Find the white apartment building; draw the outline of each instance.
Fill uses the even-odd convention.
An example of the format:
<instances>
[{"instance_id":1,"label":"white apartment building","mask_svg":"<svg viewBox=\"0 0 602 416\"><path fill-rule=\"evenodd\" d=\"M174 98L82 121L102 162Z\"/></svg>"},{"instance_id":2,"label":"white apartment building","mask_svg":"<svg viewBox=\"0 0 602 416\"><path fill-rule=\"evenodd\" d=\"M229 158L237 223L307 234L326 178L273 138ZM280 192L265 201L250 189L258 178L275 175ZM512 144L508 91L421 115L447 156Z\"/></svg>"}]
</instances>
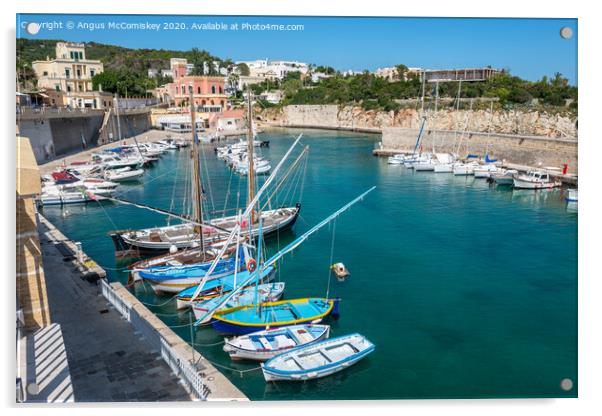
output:
<instances>
[{"instance_id":1,"label":"white apartment building","mask_svg":"<svg viewBox=\"0 0 602 416\"><path fill-rule=\"evenodd\" d=\"M296 61L287 61L281 60L277 61L259 60L255 60L253 61L237 61L236 65L243 63L249 67L250 72L249 76L254 77L260 77L272 79L282 79L290 72L298 71L305 75L309 69L307 63Z\"/></svg>"}]
</instances>

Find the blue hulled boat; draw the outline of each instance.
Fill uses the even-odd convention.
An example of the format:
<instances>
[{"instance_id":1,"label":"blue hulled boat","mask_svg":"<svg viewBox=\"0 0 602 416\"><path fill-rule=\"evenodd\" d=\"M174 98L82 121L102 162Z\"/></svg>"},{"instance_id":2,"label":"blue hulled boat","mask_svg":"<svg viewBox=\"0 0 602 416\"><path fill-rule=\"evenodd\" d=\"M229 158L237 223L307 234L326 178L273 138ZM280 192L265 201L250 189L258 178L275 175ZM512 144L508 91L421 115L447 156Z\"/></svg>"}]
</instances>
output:
<instances>
[{"instance_id":1,"label":"blue hulled boat","mask_svg":"<svg viewBox=\"0 0 602 416\"><path fill-rule=\"evenodd\" d=\"M203 300L230 293L237 286L236 282L248 282L250 274L246 269L237 273L236 277L232 274L208 281L203 287L201 292L197 293L196 300ZM198 284L185 289L178 293L177 298L177 307L180 309L188 307L196 290L198 289ZM267 283L271 281L275 270L275 266L268 266L260 271L260 283ZM249 286L249 283L243 287Z\"/></svg>"},{"instance_id":2,"label":"blue hulled boat","mask_svg":"<svg viewBox=\"0 0 602 416\"><path fill-rule=\"evenodd\" d=\"M203 300L192 302L192 309L196 319L200 320L200 324L210 321L211 317L207 314L212 310L220 308L225 309L257 303L278 301L284 292L285 286L285 282L275 282L273 283L267 283L254 286L250 286L240 291L230 298L224 303L226 294Z\"/></svg>"},{"instance_id":3,"label":"blue hulled boat","mask_svg":"<svg viewBox=\"0 0 602 416\"><path fill-rule=\"evenodd\" d=\"M205 276L211 266L211 262L204 262L191 265L177 266L165 266L155 267L139 271L139 277L152 285L153 289L157 292L177 293L188 287L198 285ZM232 258L219 260L213 272L210 277L210 281L228 276L234 274L236 261ZM245 266L244 259L241 257L238 262L238 270L241 271Z\"/></svg>"}]
</instances>

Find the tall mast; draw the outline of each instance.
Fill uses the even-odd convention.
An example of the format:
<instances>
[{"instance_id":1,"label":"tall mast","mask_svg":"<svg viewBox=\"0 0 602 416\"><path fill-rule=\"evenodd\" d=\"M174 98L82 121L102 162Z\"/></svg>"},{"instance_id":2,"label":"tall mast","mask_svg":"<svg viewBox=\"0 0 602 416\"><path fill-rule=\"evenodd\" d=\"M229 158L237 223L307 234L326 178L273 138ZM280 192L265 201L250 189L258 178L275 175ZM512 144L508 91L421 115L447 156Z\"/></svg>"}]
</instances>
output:
<instances>
[{"instance_id":1,"label":"tall mast","mask_svg":"<svg viewBox=\"0 0 602 416\"><path fill-rule=\"evenodd\" d=\"M248 165L248 189L247 204L250 204L254 197L255 190L254 189L254 159L253 150L254 143L252 119L252 114L251 99L250 90L251 89L247 88L247 105L248 109L247 119L248 123L247 136L248 149L247 153ZM256 220L256 213L254 209L251 212L251 224L254 224Z\"/></svg>"},{"instance_id":2,"label":"tall mast","mask_svg":"<svg viewBox=\"0 0 602 416\"><path fill-rule=\"evenodd\" d=\"M118 93L116 93L115 96L115 108L117 121L118 133L118 142L121 141L121 130L119 112Z\"/></svg>"},{"instance_id":3,"label":"tall mast","mask_svg":"<svg viewBox=\"0 0 602 416\"><path fill-rule=\"evenodd\" d=\"M196 132L196 116L195 107L193 99L193 88L191 84L189 88L189 97L191 120L192 151L191 154L193 166L192 173L192 190L193 210L194 220L199 224L203 222L202 213L202 190L200 169L199 142ZM195 231L199 234L201 254L202 259L204 259L203 240L203 234L201 225L195 225Z\"/></svg>"}]
</instances>

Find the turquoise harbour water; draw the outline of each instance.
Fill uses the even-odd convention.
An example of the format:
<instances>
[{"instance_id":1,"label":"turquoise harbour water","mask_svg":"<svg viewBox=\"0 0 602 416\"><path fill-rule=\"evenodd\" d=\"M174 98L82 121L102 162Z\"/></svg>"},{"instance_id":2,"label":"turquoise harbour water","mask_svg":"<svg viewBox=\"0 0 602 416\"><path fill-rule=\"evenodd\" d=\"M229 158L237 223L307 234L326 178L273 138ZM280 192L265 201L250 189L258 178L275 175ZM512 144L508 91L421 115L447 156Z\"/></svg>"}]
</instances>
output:
<instances>
[{"instance_id":1,"label":"turquoise harbour water","mask_svg":"<svg viewBox=\"0 0 602 416\"><path fill-rule=\"evenodd\" d=\"M222 370L252 400L286 400L577 397L577 213L567 209L563 191L516 191L491 187L485 180L426 172L416 172L392 165L370 154L380 136L305 129L303 143L311 146L304 183L301 216L293 230L268 241L267 248L270 254L373 185L378 188L338 219L335 226L323 228L283 261L277 275L287 284L285 298L325 296L328 284L330 252L335 228L334 261L343 261L353 274L346 282L330 281L330 295L342 297L340 320L332 321L332 337L358 331L376 344L376 351L356 366L322 380L300 383L265 383L260 370L240 373ZM112 269L123 267L123 262L116 263L113 245L106 232L115 228L142 228L166 223L162 216L130 206L110 204L43 208L43 214L73 240L82 242L84 250L102 266ZM142 185L124 185L118 192L121 197L168 209L174 196L182 196L188 151L178 151L165 155L157 165L147 170ZM206 161L215 208L223 206L229 184L229 207L235 207L239 182L207 145ZM262 152L276 164L300 130L269 130L260 137L272 141ZM188 313L175 316L174 304L152 309L187 341L191 339ZM210 361L241 370L257 368L255 363L231 362L220 346L196 346ZM201 345L216 343L221 339L210 327L195 331L194 343ZM138 286L133 292L143 301L158 304L168 300ZM110 280L128 281L126 273L108 269ZM560 389L561 379L572 378L574 389L567 391ZM240 180L240 201L244 201L245 179Z\"/></svg>"}]
</instances>

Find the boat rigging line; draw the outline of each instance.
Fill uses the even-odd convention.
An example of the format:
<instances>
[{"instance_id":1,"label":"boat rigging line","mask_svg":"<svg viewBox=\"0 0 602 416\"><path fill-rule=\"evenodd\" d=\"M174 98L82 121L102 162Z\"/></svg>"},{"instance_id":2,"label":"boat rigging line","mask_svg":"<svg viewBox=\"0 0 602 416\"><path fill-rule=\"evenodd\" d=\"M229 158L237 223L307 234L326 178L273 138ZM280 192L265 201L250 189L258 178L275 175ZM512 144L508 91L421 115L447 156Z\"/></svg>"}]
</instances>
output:
<instances>
[{"instance_id":1,"label":"boat rigging line","mask_svg":"<svg viewBox=\"0 0 602 416\"><path fill-rule=\"evenodd\" d=\"M152 207L148 205L125 200L123 199L107 196L102 196L103 200L108 200L126 205L131 205L140 208L145 209L164 215L179 219L186 222L203 227L215 229L229 234L231 231L209 223L202 223L177 213L172 212L158 208ZM116 229L119 228L114 225Z\"/></svg>"}]
</instances>

